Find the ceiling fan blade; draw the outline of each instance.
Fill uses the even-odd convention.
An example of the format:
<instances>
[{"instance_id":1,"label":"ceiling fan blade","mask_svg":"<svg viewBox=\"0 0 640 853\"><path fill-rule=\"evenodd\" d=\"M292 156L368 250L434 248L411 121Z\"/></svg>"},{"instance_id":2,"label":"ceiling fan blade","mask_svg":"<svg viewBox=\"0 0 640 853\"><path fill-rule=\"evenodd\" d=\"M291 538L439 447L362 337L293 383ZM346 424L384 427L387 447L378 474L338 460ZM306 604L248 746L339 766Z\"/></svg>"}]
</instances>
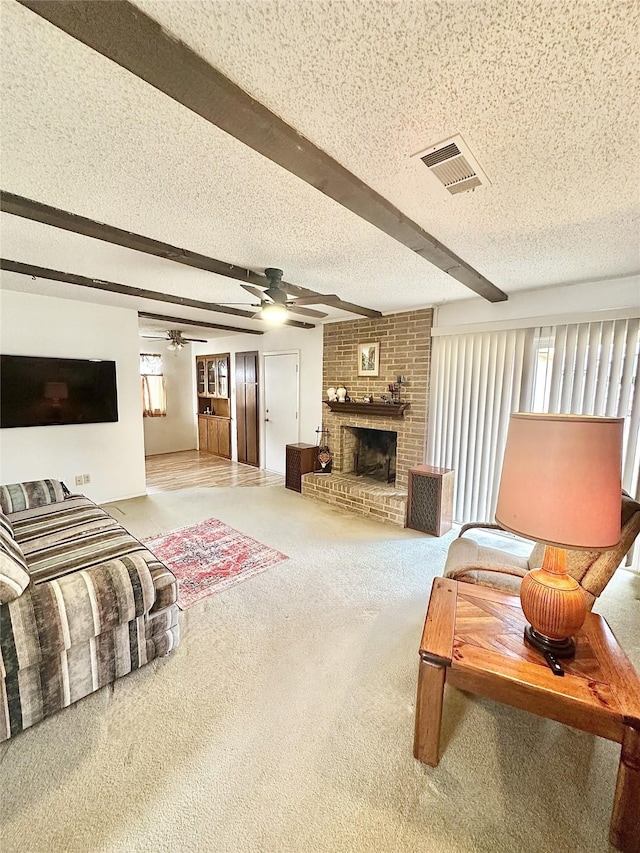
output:
<instances>
[{"instance_id":1,"label":"ceiling fan blade","mask_svg":"<svg viewBox=\"0 0 640 853\"><path fill-rule=\"evenodd\" d=\"M301 315L318 318L323 318L328 316L326 312L322 312L317 310L300 307L297 306L297 303L287 303L287 310Z\"/></svg>"},{"instance_id":2,"label":"ceiling fan blade","mask_svg":"<svg viewBox=\"0 0 640 853\"><path fill-rule=\"evenodd\" d=\"M205 339L197 339L185 337L183 337L182 340L188 342L200 342L205 343L208 341Z\"/></svg>"},{"instance_id":3,"label":"ceiling fan blade","mask_svg":"<svg viewBox=\"0 0 640 853\"><path fill-rule=\"evenodd\" d=\"M295 299L295 304L303 306L305 305L324 304L331 304L330 301L339 300L339 297L335 294L323 295L325 294L319 294L312 296L304 296Z\"/></svg>"},{"instance_id":4,"label":"ceiling fan blade","mask_svg":"<svg viewBox=\"0 0 640 853\"><path fill-rule=\"evenodd\" d=\"M319 294L311 290L291 284L287 282L282 282L282 286L285 291L295 297L300 296L300 304L322 304L339 308L345 311L363 316L374 318L383 317L382 312L352 303L341 299L335 294Z\"/></svg>"},{"instance_id":5,"label":"ceiling fan blade","mask_svg":"<svg viewBox=\"0 0 640 853\"><path fill-rule=\"evenodd\" d=\"M241 284L241 287L252 294L254 296L258 297L262 301L264 298L264 291L259 290L258 288L251 285Z\"/></svg>"},{"instance_id":6,"label":"ceiling fan blade","mask_svg":"<svg viewBox=\"0 0 640 853\"><path fill-rule=\"evenodd\" d=\"M165 340L163 341L169 340L169 338L149 335L141 335L140 337L147 339L154 340Z\"/></svg>"}]
</instances>

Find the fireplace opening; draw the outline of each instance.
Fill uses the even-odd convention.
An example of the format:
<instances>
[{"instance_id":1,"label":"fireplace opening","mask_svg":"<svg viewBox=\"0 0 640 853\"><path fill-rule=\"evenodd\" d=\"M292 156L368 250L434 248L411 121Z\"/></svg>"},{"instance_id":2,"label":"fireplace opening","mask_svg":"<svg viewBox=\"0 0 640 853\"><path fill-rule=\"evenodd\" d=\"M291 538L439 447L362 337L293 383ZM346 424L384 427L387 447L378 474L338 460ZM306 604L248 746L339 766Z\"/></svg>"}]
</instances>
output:
<instances>
[{"instance_id":1,"label":"fireplace opening","mask_svg":"<svg viewBox=\"0 0 640 853\"><path fill-rule=\"evenodd\" d=\"M359 476L385 483L394 483L396 476L396 464L397 432L377 429L350 427L349 430L355 438L353 450L353 471Z\"/></svg>"}]
</instances>

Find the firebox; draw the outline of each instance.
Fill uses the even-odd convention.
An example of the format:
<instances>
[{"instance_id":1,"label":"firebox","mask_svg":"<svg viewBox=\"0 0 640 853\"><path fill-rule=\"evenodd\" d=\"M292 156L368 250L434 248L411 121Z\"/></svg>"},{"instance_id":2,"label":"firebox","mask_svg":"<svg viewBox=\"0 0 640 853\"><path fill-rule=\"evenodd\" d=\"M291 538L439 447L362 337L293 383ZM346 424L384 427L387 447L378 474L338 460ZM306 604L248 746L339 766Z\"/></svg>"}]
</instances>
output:
<instances>
[{"instance_id":1,"label":"firebox","mask_svg":"<svg viewBox=\"0 0 640 853\"><path fill-rule=\"evenodd\" d=\"M380 482L387 483L395 483L396 471L397 432L393 431L355 427L345 427L353 438L349 443L352 445L352 471L357 475ZM348 463L348 456L344 456L344 462Z\"/></svg>"}]
</instances>

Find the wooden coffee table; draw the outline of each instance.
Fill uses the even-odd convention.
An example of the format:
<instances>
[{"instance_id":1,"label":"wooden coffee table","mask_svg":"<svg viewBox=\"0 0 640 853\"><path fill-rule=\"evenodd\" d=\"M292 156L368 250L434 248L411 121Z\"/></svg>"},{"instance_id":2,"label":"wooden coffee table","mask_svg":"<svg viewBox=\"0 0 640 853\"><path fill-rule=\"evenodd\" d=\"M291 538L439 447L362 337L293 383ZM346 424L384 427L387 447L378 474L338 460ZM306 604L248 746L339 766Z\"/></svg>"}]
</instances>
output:
<instances>
[{"instance_id":1,"label":"wooden coffee table","mask_svg":"<svg viewBox=\"0 0 640 853\"><path fill-rule=\"evenodd\" d=\"M574 727L622 744L610 833L610 843L627 853L640 852L640 681L632 665L618 644L605 620L599 615L588 613L584 626L576 638L576 658L562 661L565 677L555 676L539 653L524 644L523 631L526 624L518 598L484 587L437 577L433 585L421 642L415 726L414 757L431 766L438 765L440 732L445 681L454 686Z\"/></svg>"}]
</instances>

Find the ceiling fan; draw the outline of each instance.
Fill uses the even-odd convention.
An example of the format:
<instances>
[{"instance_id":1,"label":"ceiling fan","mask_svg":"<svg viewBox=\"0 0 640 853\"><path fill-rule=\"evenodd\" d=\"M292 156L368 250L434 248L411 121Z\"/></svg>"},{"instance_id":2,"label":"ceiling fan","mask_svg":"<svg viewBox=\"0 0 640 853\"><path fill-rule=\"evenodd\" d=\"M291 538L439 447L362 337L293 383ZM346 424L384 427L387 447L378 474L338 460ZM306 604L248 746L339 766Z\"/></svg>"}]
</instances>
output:
<instances>
[{"instance_id":1,"label":"ceiling fan","mask_svg":"<svg viewBox=\"0 0 640 853\"><path fill-rule=\"evenodd\" d=\"M260 309L252 318L284 323L288 311L314 318L328 317L328 313L305 307L309 305L326 305L367 317L382 317L382 312L345 301L335 294L323 294L283 281L283 270L276 268L265 268L264 272L268 285L263 285L259 275L253 274L253 284L241 283L241 287L259 299L259 304L254 306ZM229 302L220 304L246 306L246 303ZM291 298L288 294L296 294L295 298Z\"/></svg>"},{"instance_id":2,"label":"ceiling fan","mask_svg":"<svg viewBox=\"0 0 640 853\"><path fill-rule=\"evenodd\" d=\"M264 272L269 282L269 286L265 290L261 290L257 287L249 284L241 284L241 287L260 300L260 311L256 314L256 318L273 320L284 319L287 311L310 317L321 318L328 317L327 313L303 307L304 305L318 303L331 304L331 300L338 299L335 295L326 296L322 295L290 299L282 284L283 270L276 268L266 268Z\"/></svg>"},{"instance_id":3,"label":"ceiling fan","mask_svg":"<svg viewBox=\"0 0 640 853\"><path fill-rule=\"evenodd\" d=\"M187 343L194 342L200 342L204 343L208 342L204 339L187 338L183 336L183 333L179 330L167 330L166 335L162 337L150 335L142 335L143 338L154 340L161 340L170 341L170 342L167 348L170 350L181 350Z\"/></svg>"}]
</instances>

